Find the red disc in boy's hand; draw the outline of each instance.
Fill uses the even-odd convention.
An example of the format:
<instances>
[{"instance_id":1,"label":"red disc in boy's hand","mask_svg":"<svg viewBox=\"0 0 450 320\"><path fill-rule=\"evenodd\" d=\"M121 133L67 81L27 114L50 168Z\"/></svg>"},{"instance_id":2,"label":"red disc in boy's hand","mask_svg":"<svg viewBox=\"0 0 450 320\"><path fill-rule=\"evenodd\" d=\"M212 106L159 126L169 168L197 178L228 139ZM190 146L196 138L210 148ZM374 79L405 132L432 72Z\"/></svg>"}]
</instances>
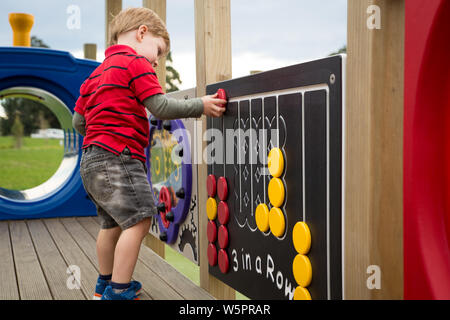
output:
<instances>
[{"instance_id":1,"label":"red disc in boy's hand","mask_svg":"<svg viewBox=\"0 0 450 320\"><path fill-rule=\"evenodd\" d=\"M225 90L223 89L218 89L217 94L218 95L217 98L225 100L227 100L227 96ZM225 107L225 105L222 106Z\"/></svg>"}]
</instances>

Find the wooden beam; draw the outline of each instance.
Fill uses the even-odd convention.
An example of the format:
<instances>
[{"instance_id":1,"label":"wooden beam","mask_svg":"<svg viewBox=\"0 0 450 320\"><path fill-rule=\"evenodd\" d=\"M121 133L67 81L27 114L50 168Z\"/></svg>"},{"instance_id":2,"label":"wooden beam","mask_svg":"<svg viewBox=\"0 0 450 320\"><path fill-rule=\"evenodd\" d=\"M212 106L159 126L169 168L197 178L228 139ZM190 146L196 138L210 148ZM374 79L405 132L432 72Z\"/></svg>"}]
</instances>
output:
<instances>
[{"instance_id":1,"label":"wooden beam","mask_svg":"<svg viewBox=\"0 0 450 320\"><path fill-rule=\"evenodd\" d=\"M403 299L403 95L404 61L404 12L405 0L348 0L348 47L346 100L345 225L345 265L344 298L349 299ZM369 266L379 267L382 286L378 289L369 289L368 284L377 285L368 270ZM370 5L378 6L380 14L380 29L368 27L373 25L372 16L377 8Z\"/></svg>"},{"instance_id":2,"label":"wooden beam","mask_svg":"<svg viewBox=\"0 0 450 320\"><path fill-rule=\"evenodd\" d=\"M85 44L84 45L84 58L87 59L96 60L97 58L97 45L95 44L91 44L87 43Z\"/></svg>"},{"instance_id":3,"label":"wooden beam","mask_svg":"<svg viewBox=\"0 0 450 320\"><path fill-rule=\"evenodd\" d=\"M143 7L148 8L152 10L166 23L166 0L143 0ZM165 93L166 91L166 58L163 58L159 60L159 64L155 71L156 71L158 79L162 88Z\"/></svg>"},{"instance_id":4,"label":"wooden beam","mask_svg":"<svg viewBox=\"0 0 450 320\"><path fill-rule=\"evenodd\" d=\"M206 85L232 78L231 49L231 33L230 0L195 0L196 60L197 97L205 96L206 90ZM198 165L198 175L199 187L198 191L199 199L199 244L200 266L200 286L208 291L218 299L235 299L235 291L231 288L209 274L208 269L208 262L206 253L208 244L206 232L207 221L206 208L207 195L205 186L207 175L207 166L205 162ZM197 138L197 146L205 150L206 144L202 139L203 134L199 134ZM201 117L203 131L206 129L206 116Z\"/></svg>"},{"instance_id":5,"label":"wooden beam","mask_svg":"<svg viewBox=\"0 0 450 320\"><path fill-rule=\"evenodd\" d=\"M148 8L152 10L166 23L166 0L143 0L143 7ZM156 253L163 258L165 257L165 243L156 238L153 235L149 234L145 237L144 244L151 249ZM159 82L165 93L166 90L166 58L159 60L159 64L155 71L156 71Z\"/></svg>"},{"instance_id":6,"label":"wooden beam","mask_svg":"<svg viewBox=\"0 0 450 320\"><path fill-rule=\"evenodd\" d=\"M108 48L109 34L109 25L112 20L122 9L122 0L106 0L105 3L105 49Z\"/></svg>"}]
</instances>

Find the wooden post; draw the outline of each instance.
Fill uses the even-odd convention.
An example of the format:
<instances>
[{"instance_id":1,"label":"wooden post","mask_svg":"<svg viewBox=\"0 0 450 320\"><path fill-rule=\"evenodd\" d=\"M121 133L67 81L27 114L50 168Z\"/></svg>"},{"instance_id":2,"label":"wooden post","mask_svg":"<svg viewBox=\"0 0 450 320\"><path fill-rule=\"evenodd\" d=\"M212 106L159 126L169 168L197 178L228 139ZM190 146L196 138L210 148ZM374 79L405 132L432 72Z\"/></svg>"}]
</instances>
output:
<instances>
[{"instance_id":1,"label":"wooden post","mask_svg":"<svg viewBox=\"0 0 450 320\"><path fill-rule=\"evenodd\" d=\"M152 10L166 23L166 0L143 0L143 7L148 8ZM150 248L156 253L163 258L165 257L165 243L156 238L152 235L148 234L144 240L144 244ZM165 87L166 85L166 58L159 60L159 64L155 71L156 71L159 82L164 91L166 91Z\"/></svg>"},{"instance_id":2,"label":"wooden post","mask_svg":"<svg viewBox=\"0 0 450 320\"><path fill-rule=\"evenodd\" d=\"M166 23L166 0L143 0L143 7L148 8L152 10ZM166 58L161 58L159 62L158 66L155 71L156 71L158 79L163 90L166 92Z\"/></svg>"},{"instance_id":3,"label":"wooden post","mask_svg":"<svg viewBox=\"0 0 450 320\"><path fill-rule=\"evenodd\" d=\"M84 58L87 59L96 60L97 58L97 45L95 44L91 44L87 43L85 44L84 45Z\"/></svg>"},{"instance_id":4,"label":"wooden post","mask_svg":"<svg viewBox=\"0 0 450 320\"><path fill-rule=\"evenodd\" d=\"M105 49L108 48L109 34L109 24L116 14L117 15L122 9L122 0L106 0L105 3Z\"/></svg>"},{"instance_id":5,"label":"wooden post","mask_svg":"<svg viewBox=\"0 0 450 320\"><path fill-rule=\"evenodd\" d=\"M195 0L196 58L197 97L205 96L206 90L206 85L225 80L230 79L232 75L231 52L231 30L230 7L230 0ZM209 274L208 269L208 262L206 253L208 244L206 232L207 221L206 208L207 195L206 190L207 166L205 162L198 165L198 176L199 186L198 190L199 200L199 241L200 263L200 286L209 292L218 299L235 299L235 291L231 288ZM198 134L197 146L205 150L206 144L202 138L204 134ZM206 116L201 117L203 131L207 128L206 121Z\"/></svg>"},{"instance_id":6,"label":"wooden post","mask_svg":"<svg viewBox=\"0 0 450 320\"><path fill-rule=\"evenodd\" d=\"M348 0L348 48L346 102L345 223L345 256L344 295L345 299L403 299L403 103L404 57L404 12L405 0ZM374 28L373 18L381 18L379 28ZM377 275L381 281L379 289L375 288ZM381 16L376 15L378 10Z\"/></svg>"}]
</instances>

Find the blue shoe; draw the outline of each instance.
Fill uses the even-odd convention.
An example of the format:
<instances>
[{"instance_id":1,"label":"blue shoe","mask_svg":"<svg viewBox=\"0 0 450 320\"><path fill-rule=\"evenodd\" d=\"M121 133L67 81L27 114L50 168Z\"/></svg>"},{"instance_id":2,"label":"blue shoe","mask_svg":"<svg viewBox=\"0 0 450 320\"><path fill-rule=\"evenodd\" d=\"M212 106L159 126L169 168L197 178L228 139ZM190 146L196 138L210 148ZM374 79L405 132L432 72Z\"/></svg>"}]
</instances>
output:
<instances>
[{"instance_id":1,"label":"blue shoe","mask_svg":"<svg viewBox=\"0 0 450 320\"><path fill-rule=\"evenodd\" d=\"M101 298L101 300L139 300L139 299L136 294L136 292L133 288L132 286L120 293L115 293L111 286L109 285L108 285L105 290Z\"/></svg>"},{"instance_id":2,"label":"blue shoe","mask_svg":"<svg viewBox=\"0 0 450 320\"><path fill-rule=\"evenodd\" d=\"M93 298L93 300L101 300L101 298L106 288L109 284L109 281L107 280L103 280L99 278L98 279L96 285L95 292Z\"/></svg>"},{"instance_id":3,"label":"blue shoe","mask_svg":"<svg viewBox=\"0 0 450 320\"><path fill-rule=\"evenodd\" d=\"M94 295L93 300L101 300L103 294L110 281L106 280L98 279L97 282ZM130 285L130 289L131 287L135 292L138 296L141 292L142 286L140 282L136 281L131 281Z\"/></svg>"}]
</instances>

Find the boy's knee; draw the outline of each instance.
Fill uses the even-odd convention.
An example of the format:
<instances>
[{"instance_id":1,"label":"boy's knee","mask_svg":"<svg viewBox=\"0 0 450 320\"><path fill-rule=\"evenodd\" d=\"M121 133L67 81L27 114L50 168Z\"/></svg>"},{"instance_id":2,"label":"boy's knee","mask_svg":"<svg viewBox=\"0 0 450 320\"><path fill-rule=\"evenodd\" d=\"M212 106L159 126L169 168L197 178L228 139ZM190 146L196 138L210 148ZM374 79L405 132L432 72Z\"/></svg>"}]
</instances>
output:
<instances>
[{"instance_id":1,"label":"boy's knee","mask_svg":"<svg viewBox=\"0 0 450 320\"><path fill-rule=\"evenodd\" d=\"M151 223L151 218L146 218L142 220L136 225L138 225L140 230L142 234L142 237L146 236L149 231Z\"/></svg>"}]
</instances>

